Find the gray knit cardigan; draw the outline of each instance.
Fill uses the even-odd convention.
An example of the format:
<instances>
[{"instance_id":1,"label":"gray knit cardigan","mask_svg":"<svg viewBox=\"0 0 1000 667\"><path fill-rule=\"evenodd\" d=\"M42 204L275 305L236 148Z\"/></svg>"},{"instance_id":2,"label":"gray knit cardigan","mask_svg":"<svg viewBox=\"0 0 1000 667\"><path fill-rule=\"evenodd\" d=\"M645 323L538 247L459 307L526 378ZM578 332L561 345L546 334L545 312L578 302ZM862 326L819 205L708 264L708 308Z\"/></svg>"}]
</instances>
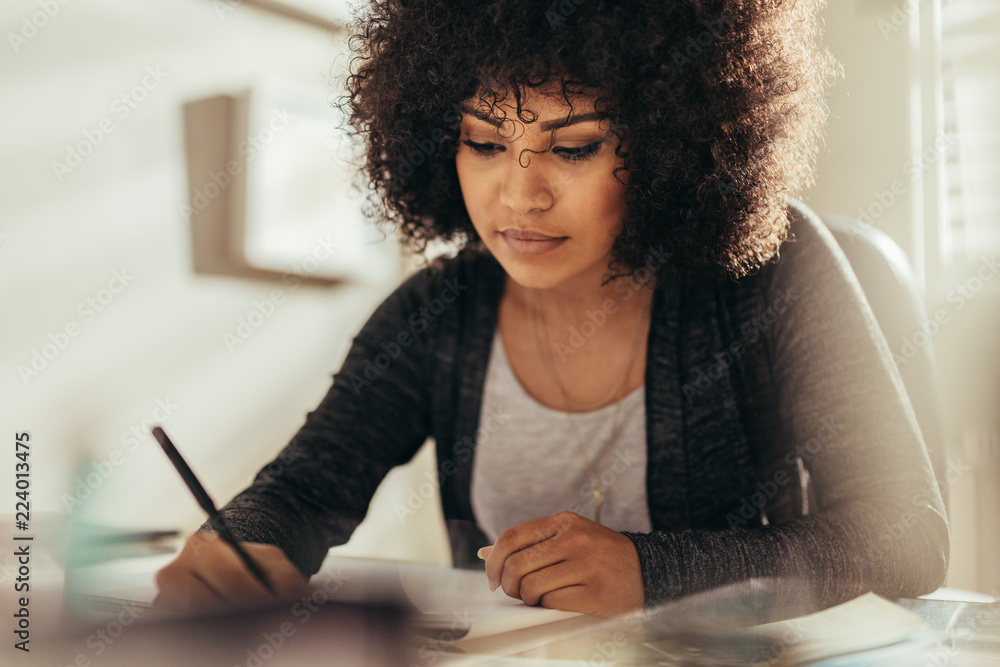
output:
<instances>
[{"instance_id":1,"label":"gray knit cardigan","mask_svg":"<svg viewBox=\"0 0 1000 667\"><path fill-rule=\"evenodd\" d=\"M943 584L949 556L949 532L942 501L914 415L887 346L847 261L822 223L798 201L789 204L794 239L782 245L780 256L752 276L739 280L675 281L656 287L646 361L647 499L652 533L625 532L638 550L647 608L690 593L756 577L780 577L806 582L817 602L830 605L871 590L894 598L924 594ZM378 484L392 467L408 462L429 436L435 440L441 497L456 566L482 567L474 551L489 542L477 528L470 502L470 483L484 381L506 273L488 251L467 249L415 273L379 305L357 336L327 395L280 454L222 511L240 539L279 545L304 574L316 573L329 547L346 542L365 514Z\"/></svg>"}]
</instances>

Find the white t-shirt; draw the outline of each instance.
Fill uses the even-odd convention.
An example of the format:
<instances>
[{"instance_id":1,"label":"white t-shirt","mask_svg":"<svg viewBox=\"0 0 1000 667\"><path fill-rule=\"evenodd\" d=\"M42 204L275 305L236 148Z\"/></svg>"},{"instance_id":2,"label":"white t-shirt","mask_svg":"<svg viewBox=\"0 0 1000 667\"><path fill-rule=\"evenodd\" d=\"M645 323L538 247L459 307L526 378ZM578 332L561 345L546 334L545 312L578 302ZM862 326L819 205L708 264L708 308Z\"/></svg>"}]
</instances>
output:
<instances>
[{"instance_id":1,"label":"white t-shirt","mask_svg":"<svg viewBox=\"0 0 1000 667\"><path fill-rule=\"evenodd\" d=\"M499 409L511 417L499 428L488 432L481 428L475 451L471 487L471 502L479 527L493 541L507 528L529 520L569 510L594 520L595 502L593 486L564 412L545 407L527 393L510 367L500 333L495 331L483 392L481 424L490 409ZM602 469L601 458L607 447L615 408L613 404L588 412L570 414L593 472L599 478L603 499L600 523L618 531L649 532L651 528L646 491L645 387L641 386L622 399L610 451Z\"/></svg>"}]
</instances>

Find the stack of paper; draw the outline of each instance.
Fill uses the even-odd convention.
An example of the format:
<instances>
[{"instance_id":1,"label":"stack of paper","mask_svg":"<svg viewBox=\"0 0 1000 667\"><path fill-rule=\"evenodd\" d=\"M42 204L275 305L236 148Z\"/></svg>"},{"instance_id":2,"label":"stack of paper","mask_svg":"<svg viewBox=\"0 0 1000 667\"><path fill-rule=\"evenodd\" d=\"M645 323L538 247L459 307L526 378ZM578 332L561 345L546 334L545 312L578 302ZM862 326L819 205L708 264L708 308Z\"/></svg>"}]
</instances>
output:
<instances>
[{"instance_id":1,"label":"stack of paper","mask_svg":"<svg viewBox=\"0 0 1000 667\"><path fill-rule=\"evenodd\" d=\"M773 664L797 664L879 648L899 645L895 654L900 657L933 642L934 638L923 620L908 610L873 593L868 593L847 602L806 616L751 627L741 632L760 638L768 638L760 655L754 662ZM850 659L836 664L854 664ZM871 654L866 654L865 660L871 659Z\"/></svg>"}]
</instances>

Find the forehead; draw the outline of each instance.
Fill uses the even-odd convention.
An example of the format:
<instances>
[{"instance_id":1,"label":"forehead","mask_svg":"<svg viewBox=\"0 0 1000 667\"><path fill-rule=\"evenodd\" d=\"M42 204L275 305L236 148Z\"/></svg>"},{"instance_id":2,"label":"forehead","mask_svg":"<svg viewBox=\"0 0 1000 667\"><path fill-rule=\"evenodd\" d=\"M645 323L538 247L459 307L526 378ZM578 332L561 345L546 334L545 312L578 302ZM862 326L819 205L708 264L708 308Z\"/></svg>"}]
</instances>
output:
<instances>
[{"instance_id":1,"label":"forehead","mask_svg":"<svg viewBox=\"0 0 1000 667\"><path fill-rule=\"evenodd\" d=\"M521 99L521 111L519 115L516 96L511 92L495 100L492 95L482 93L461 103L462 109L466 114L481 118L492 118L506 121L530 123L566 119L569 115L578 116L594 112L597 96L578 93L564 96L559 88L550 86L546 88L524 90Z\"/></svg>"}]
</instances>

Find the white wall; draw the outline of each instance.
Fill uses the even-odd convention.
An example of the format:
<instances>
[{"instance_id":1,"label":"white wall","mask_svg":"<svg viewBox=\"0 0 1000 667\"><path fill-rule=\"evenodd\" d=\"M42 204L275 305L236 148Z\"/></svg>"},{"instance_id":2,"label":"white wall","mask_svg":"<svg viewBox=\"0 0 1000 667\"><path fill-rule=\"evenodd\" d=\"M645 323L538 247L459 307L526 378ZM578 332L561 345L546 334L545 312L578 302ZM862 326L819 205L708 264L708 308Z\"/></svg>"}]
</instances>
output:
<instances>
[{"instance_id":1,"label":"white wall","mask_svg":"<svg viewBox=\"0 0 1000 667\"><path fill-rule=\"evenodd\" d=\"M859 211L879 202L876 194L891 187L892 182L903 175L903 168L912 153L910 107L911 60L908 21L893 20L891 3L880 0L829 0L821 15L825 25L824 43L844 69L844 76L830 88L828 99L830 112L826 144L818 158L817 185L802 199L819 213L833 213L859 217ZM910 254L912 243L910 229L913 212L910 196L898 197L880 216L872 218L873 224L889 234Z\"/></svg>"},{"instance_id":2,"label":"white wall","mask_svg":"<svg viewBox=\"0 0 1000 667\"><path fill-rule=\"evenodd\" d=\"M341 40L316 28L272 16L245 5L218 16L215 3L204 0L178 0L132 3L122 0L94 0L66 4L16 52L6 35L25 33L23 20L41 11L34 1L16 0L0 7L0 77L3 99L0 108L0 296L4 321L0 331L0 433L32 432L32 505L35 515L64 510L61 494L92 491L86 515L115 526L196 528L204 516L152 438L123 441L123 434L157 414L157 401L177 406L163 423L219 505L237 492L291 437L325 393L357 330L384 295L395 286L316 288L192 275L189 230L177 207L188 200L180 109L185 101L224 92L236 92L269 75L323 89L343 49ZM444 533L429 504L426 519L415 518L390 534L361 530L354 548L380 555L437 562L449 558ZM222 337L276 288L286 299L245 344L229 351ZM108 118L114 128L72 172L57 175L52 166ZM80 329L38 375L22 379L17 367L31 367L33 353L74 322ZM77 310L81 301L99 297L117 270L132 276L100 313ZM125 116L120 98L144 82L149 90L133 93L140 101ZM75 479L75 467L90 459L112 472L105 481L89 466ZM0 494L13 498L13 475L0 475ZM397 480L398 494L425 479L415 469L412 482Z\"/></svg>"}]
</instances>

